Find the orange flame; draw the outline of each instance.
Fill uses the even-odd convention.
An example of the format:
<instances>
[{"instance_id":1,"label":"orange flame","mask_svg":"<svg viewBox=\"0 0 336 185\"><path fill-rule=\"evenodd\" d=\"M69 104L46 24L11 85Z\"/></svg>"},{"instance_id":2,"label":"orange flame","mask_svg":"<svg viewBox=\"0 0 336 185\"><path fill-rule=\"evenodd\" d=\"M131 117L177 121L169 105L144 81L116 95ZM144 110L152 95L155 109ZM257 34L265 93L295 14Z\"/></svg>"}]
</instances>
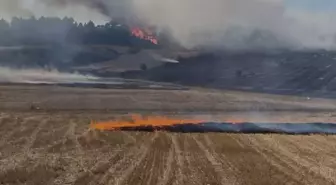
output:
<instances>
[{"instance_id":1,"label":"orange flame","mask_svg":"<svg viewBox=\"0 0 336 185\"><path fill-rule=\"evenodd\" d=\"M160 116L153 116L145 118L139 115L132 115L132 121L121 121L121 120L102 122L97 122L99 123L91 122L91 123L90 127L95 129L102 130L116 130L129 127L153 126L156 127L170 126L175 125L184 124L188 123L189 124L198 124L203 122L205 122L200 120L184 119L172 119Z\"/></svg>"},{"instance_id":2,"label":"orange flame","mask_svg":"<svg viewBox=\"0 0 336 185\"><path fill-rule=\"evenodd\" d=\"M158 40L155 37L152 32L148 30L144 30L137 27L132 29L131 30L132 35L138 38L152 42L152 43L157 45L158 44Z\"/></svg>"}]
</instances>

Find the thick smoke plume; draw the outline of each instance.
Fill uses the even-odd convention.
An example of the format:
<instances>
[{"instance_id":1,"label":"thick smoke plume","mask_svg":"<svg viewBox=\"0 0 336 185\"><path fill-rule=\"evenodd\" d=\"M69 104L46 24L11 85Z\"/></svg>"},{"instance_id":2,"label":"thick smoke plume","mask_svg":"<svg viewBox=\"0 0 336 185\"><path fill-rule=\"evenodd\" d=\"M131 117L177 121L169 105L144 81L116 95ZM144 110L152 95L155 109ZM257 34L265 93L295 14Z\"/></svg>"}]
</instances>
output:
<instances>
[{"instance_id":1,"label":"thick smoke plume","mask_svg":"<svg viewBox=\"0 0 336 185\"><path fill-rule=\"evenodd\" d=\"M170 33L174 39L178 41L184 46L190 48L199 46L203 46L232 49L268 49L272 48L301 49L315 49L319 48L328 49L336 49L335 39L336 33L336 27L331 22L333 15L288 9L284 4L284 0L182 0L184 1L176 0L5 0L0 3L0 7L4 7L4 4L9 4L22 12L37 12L40 14L47 13L46 9L50 10L59 10L69 16L73 16L78 19L85 19L86 12L96 12L88 19L98 20L102 20L108 17L114 19L122 19L126 22L137 22L155 26L159 30L164 30ZM73 12L77 12L75 16Z\"/></svg>"}]
</instances>

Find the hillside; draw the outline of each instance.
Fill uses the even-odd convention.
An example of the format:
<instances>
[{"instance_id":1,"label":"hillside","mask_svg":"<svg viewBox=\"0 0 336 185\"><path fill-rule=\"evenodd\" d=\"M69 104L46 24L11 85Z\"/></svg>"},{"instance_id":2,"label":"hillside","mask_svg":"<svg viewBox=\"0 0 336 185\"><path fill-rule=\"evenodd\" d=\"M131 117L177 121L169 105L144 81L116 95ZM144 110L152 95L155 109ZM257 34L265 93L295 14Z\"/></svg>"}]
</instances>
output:
<instances>
[{"instance_id":1,"label":"hillside","mask_svg":"<svg viewBox=\"0 0 336 185\"><path fill-rule=\"evenodd\" d=\"M0 52L0 65L13 68L33 68L56 69L60 71L73 72L75 71L80 73L93 75L101 77L119 77L131 79L138 79L154 81L175 83L183 85L227 89L235 89L274 93L299 94L327 94L336 90L336 67L334 63L336 59L336 52L320 50L321 51L288 51L266 52L255 52L201 51L189 51L166 49L144 49L133 47L102 45L50 45L42 46L1 47ZM170 60L177 60L178 63L170 62Z\"/></svg>"},{"instance_id":2,"label":"hillside","mask_svg":"<svg viewBox=\"0 0 336 185\"><path fill-rule=\"evenodd\" d=\"M149 80L171 82L188 85L217 88L236 89L260 91L266 92L293 93L299 94L305 92L332 92L336 90L336 65L334 64L336 60L336 52L326 51L283 51L274 53L250 52L234 53L226 52L201 54L197 56L179 58L180 63L169 63L141 72L129 74L123 72L123 76L127 78L144 78Z\"/></svg>"}]
</instances>

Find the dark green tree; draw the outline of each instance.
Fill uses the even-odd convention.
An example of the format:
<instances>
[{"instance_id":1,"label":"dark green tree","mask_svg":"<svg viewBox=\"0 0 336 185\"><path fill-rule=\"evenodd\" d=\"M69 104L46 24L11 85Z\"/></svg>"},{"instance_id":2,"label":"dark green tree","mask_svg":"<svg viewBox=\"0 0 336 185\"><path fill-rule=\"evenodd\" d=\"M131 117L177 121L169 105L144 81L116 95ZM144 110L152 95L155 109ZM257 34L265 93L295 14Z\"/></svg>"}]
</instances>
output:
<instances>
[{"instance_id":1,"label":"dark green tree","mask_svg":"<svg viewBox=\"0 0 336 185\"><path fill-rule=\"evenodd\" d=\"M148 69L146 64L142 63L140 66L140 68L142 71L146 71Z\"/></svg>"}]
</instances>

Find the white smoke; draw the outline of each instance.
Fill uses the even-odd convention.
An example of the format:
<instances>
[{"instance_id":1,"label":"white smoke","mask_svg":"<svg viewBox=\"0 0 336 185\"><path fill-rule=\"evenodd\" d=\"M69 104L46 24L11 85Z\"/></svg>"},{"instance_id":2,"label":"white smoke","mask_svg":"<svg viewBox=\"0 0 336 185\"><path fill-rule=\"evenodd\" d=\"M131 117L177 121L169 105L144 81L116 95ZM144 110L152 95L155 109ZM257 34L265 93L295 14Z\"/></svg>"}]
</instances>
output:
<instances>
[{"instance_id":1,"label":"white smoke","mask_svg":"<svg viewBox=\"0 0 336 185\"><path fill-rule=\"evenodd\" d=\"M184 46L191 47L199 45L222 46L229 48L251 48L255 47L274 48L280 47L309 48L335 48L336 27L332 23L332 19L328 19L329 15L322 14L322 15L304 12L292 11L286 8L283 0L186 0L182 1L178 0L134 0L133 3L136 14L147 22L170 30L175 38L181 42Z\"/></svg>"},{"instance_id":2,"label":"white smoke","mask_svg":"<svg viewBox=\"0 0 336 185\"><path fill-rule=\"evenodd\" d=\"M0 67L0 82L11 83L36 83L34 84L42 83L46 84L63 83L77 83L92 82L92 81L97 79L96 77L90 76L86 76L78 74L72 73L63 73L59 72L56 70L48 71L41 69L13 69L4 67Z\"/></svg>"},{"instance_id":3,"label":"white smoke","mask_svg":"<svg viewBox=\"0 0 336 185\"><path fill-rule=\"evenodd\" d=\"M2 0L0 3L0 16L19 14L22 16L32 15L39 16L43 15L48 16L71 16L78 20L84 21L89 19L99 22L107 21L107 17L121 17L125 18L134 17L148 24L156 26L161 30L168 30L174 38L184 46L189 48L197 46L223 47L231 49L274 48L317 49L315 48L336 49L335 36L336 38L336 25L332 22L336 17L336 13L330 12L325 12L319 13L303 10L291 9L284 5L285 0L168 0L70 0L66 1L62 0Z\"/></svg>"},{"instance_id":4,"label":"white smoke","mask_svg":"<svg viewBox=\"0 0 336 185\"><path fill-rule=\"evenodd\" d=\"M160 55L156 53L150 53L152 57L156 60L169 63L179 63L179 61L171 58L167 58Z\"/></svg>"}]
</instances>

